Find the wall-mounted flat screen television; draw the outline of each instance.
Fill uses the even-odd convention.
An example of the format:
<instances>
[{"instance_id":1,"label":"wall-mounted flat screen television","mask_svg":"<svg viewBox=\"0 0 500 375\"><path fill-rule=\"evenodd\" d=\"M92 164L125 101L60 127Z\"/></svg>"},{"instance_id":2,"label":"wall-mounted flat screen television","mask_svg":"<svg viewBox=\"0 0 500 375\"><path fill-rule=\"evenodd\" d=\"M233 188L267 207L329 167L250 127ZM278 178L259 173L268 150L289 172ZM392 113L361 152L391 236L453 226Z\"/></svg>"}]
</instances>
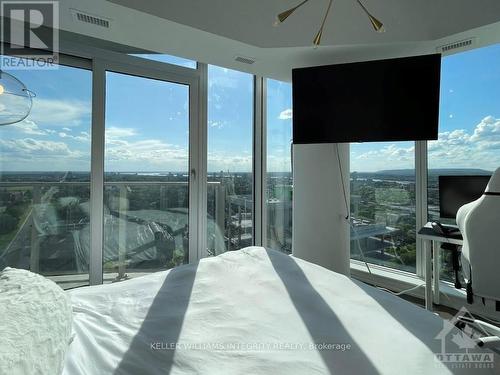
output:
<instances>
[{"instance_id":1,"label":"wall-mounted flat screen television","mask_svg":"<svg viewBox=\"0 0 500 375\"><path fill-rule=\"evenodd\" d=\"M297 144L357 142L397 141L431 140L438 138L438 128L441 60L439 54L421 56L304 68L293 69L293 142Z\"/></svg>"}]
</instances>

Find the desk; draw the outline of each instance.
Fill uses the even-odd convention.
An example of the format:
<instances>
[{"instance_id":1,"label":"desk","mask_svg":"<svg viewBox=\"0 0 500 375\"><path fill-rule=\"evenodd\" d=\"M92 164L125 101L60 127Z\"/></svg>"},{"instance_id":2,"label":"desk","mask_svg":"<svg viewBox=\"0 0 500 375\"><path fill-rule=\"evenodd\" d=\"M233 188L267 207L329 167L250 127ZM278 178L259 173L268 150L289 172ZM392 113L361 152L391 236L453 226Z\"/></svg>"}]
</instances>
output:
<instances>
[{"instance_id":1,"label":"desk","mask_svg":"<svg viewBox=\"0 0 500 375\"><path fill-rule=\"evenodd\" d=\"M416 238L422 240L425 266L424 272L425 286L425 301L426 309L432 311L433 307L433 302L439 305L440 301L439 289L440 279L440 262L439 251L441 243L447 243L461 246L463 242L462 236L460 232L456 232L446 236L441 235L433 230L430 221L424 227L420 229Z\"/></svg>"}]
</instances>

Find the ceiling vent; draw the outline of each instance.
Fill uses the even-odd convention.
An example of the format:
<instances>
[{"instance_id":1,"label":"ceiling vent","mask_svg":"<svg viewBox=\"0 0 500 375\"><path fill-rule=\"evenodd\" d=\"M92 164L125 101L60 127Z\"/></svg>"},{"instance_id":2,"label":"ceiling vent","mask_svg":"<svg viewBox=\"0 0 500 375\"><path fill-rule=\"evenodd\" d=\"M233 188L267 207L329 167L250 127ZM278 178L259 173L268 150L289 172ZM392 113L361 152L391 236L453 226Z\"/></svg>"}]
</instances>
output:
<instances>
[{"instance_id":1,"label":"ceiling vent","mask_svg":"<svg viewBox=\"0 0 500 375\"><path fill-rule=\"evenodd\" d=\"M452 53L472 48L475 44L475 38L470 38L468 39L467 39L455 42L440 46L437 49L438 52L440 52L444 54L448 53Z\"/></svg>"},{"instance_id":2,"label":"ceiling vent","mask_svg":"<svg viewBox=\"0 0 500 375\"><path fill-rule=\"evenodd\" d=\"M250 65L254 64L256 61L256 59L250 57L240 56L235 56L234 59L237 62Z\"/></svg>"},{"instance_id":3,"label":"ceiling vent","mask_svg":"<svg viewBox=\"0 0 500 375\"><path fill-rule=\"evenodd\" d=\"M71 12L75 21L102 27L105 28L110 28L111 22L111 20L106 18L89 14L75 9L71 9Z\"/></svg>"}]
</instances>

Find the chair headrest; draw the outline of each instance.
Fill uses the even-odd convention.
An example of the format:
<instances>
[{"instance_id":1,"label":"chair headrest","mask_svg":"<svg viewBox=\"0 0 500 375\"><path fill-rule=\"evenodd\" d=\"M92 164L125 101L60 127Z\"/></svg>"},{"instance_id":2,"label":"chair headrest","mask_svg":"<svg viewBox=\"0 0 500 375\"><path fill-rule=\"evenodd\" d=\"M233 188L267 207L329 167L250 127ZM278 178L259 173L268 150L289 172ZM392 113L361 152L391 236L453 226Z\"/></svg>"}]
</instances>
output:
<instances>
[{"instance_id":1,"label":"chair headrest","mask_svg":"<svg viewBox=\"0 0 500 375\"><path fill-rule=\"evenodd\" d=\"M490 193L500 193L500 168L498 168L493 174L489 181L489 182L485 191L485 192Z\"/></svg>"}]
</instances>

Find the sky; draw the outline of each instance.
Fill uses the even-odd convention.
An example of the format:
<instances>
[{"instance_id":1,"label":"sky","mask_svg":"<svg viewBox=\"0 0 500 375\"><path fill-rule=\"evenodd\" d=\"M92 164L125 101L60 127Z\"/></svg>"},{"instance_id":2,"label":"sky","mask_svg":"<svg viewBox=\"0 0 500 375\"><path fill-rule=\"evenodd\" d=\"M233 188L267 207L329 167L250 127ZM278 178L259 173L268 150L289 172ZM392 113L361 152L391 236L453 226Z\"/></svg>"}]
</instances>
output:
<instances>
[{"instance_id":1,"label":"sky","mask_svg":"<svg viewBox=\"0 0 500 375\"><path fill-rule=\"evenodd\" d=\"M88 171L90 167L90 134L91 112L91 72L86 70L63 67L53 71L45 70L31 71L17 70L10 73L26 85L28 89L36 94L30 115L21 122L0 127L0 171ZM0 110L9 112L10 107L6 102L8 97L5 93L0 96Z\"/></svg>"},{"instance_id":2,"label":"sky","mask_svg":"<svg viewBox=\"0 0 500 375\"><path fill-rule=\"evenodd\" d=\"M490 46L444 57L442 61L441 84L441 96L439 126L439 137L437 141L430 141L428 145L429 153L428 158L429 168L477 168L491 171L500 166L500 44ZM351 148L351 171L370 172L381 170L414 168L414 142L391 142L389 143L375 143L353 144Z\"/></svg>"},{"instance_id":3,"label":"sky","mask_svg":"<svg viewBox=\"0 0 500 375\"><path fill-rule=\"evenodd\" d=\"M189 88L185 85L130 76L109 71L106 76L105 172L188 172L189 119ZM57 70L15 71L10 72L38 95L33 100L33 108L28 118L19 123L0 127L0 171L90 171L91 99L91 72L61 65ZM208 172L230 171L235 172L252 172L253 120L253 75L214 66L209 66L208 139ZM270 98L269 105L271 137L269 151L270 168L276 170L290 170L289 152L285 152L291 138L291 113L285 113L291 106L291 85L270 80ZM192 61L171 57L157 57L148 55L147 58L195 68L196 64ZM285 140L283 147L278 143ZM283 163L283 155L288 159Z\"/></svg>"},{"instance_id":4,"label":"sky","mask_svg":"<svg viewBox=\"0 0 500 375\"><path fill-rule=\"evenodd\" d=\"M19 123L0 127L0 171L90 171L91 71L61 66L58 70L16 71L10 72L38 95L33 100L33 108L28 118ZM107 72L105 171L140 172L164 171L185 172L188 168L189 116L189 91L187 86ZM492 170L500 165L500 44L444 57L442 67L441 100L439 140L429 143L429 168L479 168ZM252 168L253 79L250 74L209 66L208 136L208 171L250 172ZM268 80L267 115L267 170L271 172L289 172L292 114L291 87L289 83ZM361 172L388 169L414 168L414 142L352 144L351 150L351 170ZM162 56L159 60L195 68L194 61ZM0 96L0 117L8 104L4 96Z\"/></svg>"},{"instance_id":5,"label":"sky","mask_svg":"<svg viewBox=\"0 0 500 375\"><path fill-rule=\"evenodd\" d=\"M207 168L209 172L227 171L232 172L252 172L253 122L253 75L210 65L208 71L208 128L207 132L208 142L208 163Z\"/></svg>"},{"instance_id":6,"label":"sky","mask_svg":"<svg viewBox=\"0 0 500 375\"><path fill-rule=\"evenodd\" d=\"M290 83L267 79L267 119L266 123L267 127L267 163L266 167L268 172L291 172L291 152L292 130L292 87Z\"/></svg>"}]
</instances>

